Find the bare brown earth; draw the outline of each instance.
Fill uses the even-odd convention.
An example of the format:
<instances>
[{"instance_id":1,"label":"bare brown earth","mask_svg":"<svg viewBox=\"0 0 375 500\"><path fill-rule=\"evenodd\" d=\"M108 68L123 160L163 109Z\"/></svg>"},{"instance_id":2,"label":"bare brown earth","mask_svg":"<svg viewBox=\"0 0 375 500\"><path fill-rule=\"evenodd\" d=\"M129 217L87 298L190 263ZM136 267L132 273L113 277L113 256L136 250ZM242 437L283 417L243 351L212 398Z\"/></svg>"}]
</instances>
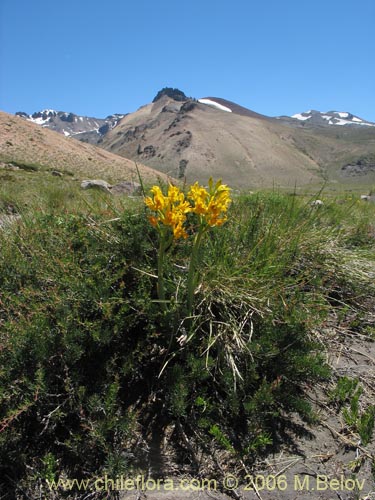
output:
<instances>
[{"instance_id":1,"label":"bare brown earth","mask_svg":"<svg viewBox=\"0 0 375 500\"><path fill-rule=\"evenodd\" d=\"M368 183L375 182L375 172L362 172L360 176L348 178L343 174L342 167L355 161L365 154L375 154L375 129L363 127L358 129L335 126L315 129L290 126L232 104L233 112L229 113L195 101L177 102L165 96L155 102L142 107L134 113L125 116L115 128L108 132L99 145L105 149L141 162L177 178L186 178L187 182L204 181L211 176L222 179L237 188L268 187L276 186L287 187L321 184L326 181L335 183L340 182L352 184L357 182ZM218 99L224 104L229 102Z\"/></svg>"},{"instance_id":2,"label":"bare brown earth","mask_svg":"<svg viewBox=\"0 0 375 500\"><path fill-rule=\"evenodd\" d=\"M63 173L69 173L80 179L89 178L103 179L111 183L124 180L131 181L138 181L138 175L134 161L121 157L97 147L64 137L60 134L6 113L0 112L0 163L3 167L47 170L55 170ZM141 164L137 164L141 175L145 182L154 182L159 178L167 180L167 176Z\"/></svg>"}]
</instances>

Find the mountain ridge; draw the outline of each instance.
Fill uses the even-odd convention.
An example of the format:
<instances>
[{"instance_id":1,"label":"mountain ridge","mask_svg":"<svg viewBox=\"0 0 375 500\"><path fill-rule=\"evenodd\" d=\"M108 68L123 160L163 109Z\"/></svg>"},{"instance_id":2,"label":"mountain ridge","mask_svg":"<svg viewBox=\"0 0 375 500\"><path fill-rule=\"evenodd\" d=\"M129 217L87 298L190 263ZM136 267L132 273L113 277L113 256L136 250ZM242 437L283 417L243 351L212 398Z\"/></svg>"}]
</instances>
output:
<instances>
[{"instance_id":1,"label":"mountain ridge","mask_svg":"<svg viewBox=\"0 0 375 500\"><path fill-rule=\"evenodd\" d=\"M331 125L336 126L363 127L375 127L375 123L371 122L349 112L331 111L323 112L316 110L309 110L304 112L295 114L290 117L286 116L276 117L279 119L291 123L290 120L298 120L302 125L315 126L327 126Z\"/></svg>"},{"instance_id":2,"label":"mountain ridge","mask_svg":"<svg viewBox=\"0 0 375 500\"><path fill-rule=\"evenodd\" d=\"M317 110L310 110L291 115L269 116L256 112L234 102L220 97L206 97L195 99L180 96L180 98L173 97L173 100L180 102L190 100L245 116L256 117L262 119L283 121L291 124L292 123L304 122L302 125L308 124L314 126L336 125L337 126L364 126L375 127L375 123L360 117L350 112L330 111L324 112ZM44 109L31 114L21 111L16 112L15 115L42 126L47 127L58 132L62 133L66 136L81 135L93 132L102 137L109 130L116 127L120 120L129 113L124 114L116 113L103 118L90 117L83 115L79 115L72 112L58 111L51 109ZM156 102L164 96L171 97L166 93L159 91L158 95L153 99L152 103Z\"/></svg>"},{"instance_id":3,"label":"mountain ridge","mask_svg":"<svg viewBox=\"0 0 375 500\"><path fill-rule=\"evenodd\" d=\"M248 109L233 102L219 97L190 98L178 89L166 87L157 93L154 99L134 112L123 115L111 115L105 119L89 118L86 122L77 115L49 110L31 115L20 113L21 118L33 121L46 128L61 126L67 136L67 124L78 127L66 138L70 140L78 139L98 146L105 150L148 166L167 175L189 182L204 181L211 176L220 178L238 188L266 187L271 185L286 186L342 182L346 183L365 182L375 183L375 125L347 112L330 112L324 113L312 110L289 117L269 117ZM87 123L87 131L78 129Z\"/></svg>"},{"instance_id":4,"label":"mountain ridge","mask_svg":"<svg viewBox=\"0 0 375 500\"><path fill-rule=\"evenodd\" d=\"M57 111L50 108L35 112L30 115L24 112L16 112L16 115L26 120L41 126L55 131L61 133L67 137L76 136L77 139L86 142L95 143L111 129L115 127L120 120L126 115L118 114L110 115L105 118L99 118L83 116L71 112Z\"/></svg>"}]
</instances>

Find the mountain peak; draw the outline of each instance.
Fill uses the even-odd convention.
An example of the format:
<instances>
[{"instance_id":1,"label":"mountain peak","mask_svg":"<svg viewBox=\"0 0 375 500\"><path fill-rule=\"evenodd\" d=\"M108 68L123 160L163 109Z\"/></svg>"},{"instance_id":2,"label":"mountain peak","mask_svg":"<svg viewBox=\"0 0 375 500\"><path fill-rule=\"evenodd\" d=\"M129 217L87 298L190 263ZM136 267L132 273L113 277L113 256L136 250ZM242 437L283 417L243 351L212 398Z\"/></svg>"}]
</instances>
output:
<instances>
[{"instance_id":1,"label":"mountain peak","mask_svg":"<svg viewBox=\"0 0 375 500\"><path fill-rule=\"evenodd\" d=\"M38 117L45 116L50 116L48 117L56 116L58 112L52 109L44 109L40 111L33 114L32 116Z\"/></svg>"},{"instance_id":2,"label":"mountain peak","mask_svg":"<svg viewBox=\"0 0 375 500\"><path fill-rule=\"evenodd\" d=\"M166 87L165 87L159 91L155 97L152 102L154 103L163 97L166 96L176 101L184 101L188 99L188 97L180 90L176 88Z\"/></svg>"}]
</instances>

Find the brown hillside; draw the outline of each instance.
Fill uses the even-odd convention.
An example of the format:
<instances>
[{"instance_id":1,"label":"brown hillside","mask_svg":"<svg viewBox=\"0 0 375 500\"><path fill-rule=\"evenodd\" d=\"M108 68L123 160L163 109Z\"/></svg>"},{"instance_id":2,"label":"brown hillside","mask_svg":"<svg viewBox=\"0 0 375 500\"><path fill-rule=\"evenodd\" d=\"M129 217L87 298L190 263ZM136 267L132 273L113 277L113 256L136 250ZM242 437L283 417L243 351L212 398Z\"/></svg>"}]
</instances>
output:
<instances>
[{"instance_id":1,"label":"brown hillside","mask_svg":"<svg viewBox=\"0 0 375 500\"><path fill-rule=\"evenodd\" d=\"M303 184L320 181L320 168L317 163L288 142L283 140L278 133L273 130L273 125L265 120L222 111L193 101L182 103L164 97L155 103L142 107L136 112L126 116L115 129L108 133L100 145L106 149L142 162L175 177L181 178L185 175L188 181L205 180L210 176L219 177L233 186L244 187L268 185L276 182L285 185L296 183Z\"/></svg>"},{"instance_id":2,"label":"brown hillside","mask_svg":"<svg viewBox=\"0 0 375 500\"><path fill-rule=\"evenodd\" d=\"M139 180L134 162L97 147L64 137L60 134L6 113L0 111L0 163L20 165L26 168L35 168L56 170L73 174L79 178L100 178L110 182L125 180ZM165 175L141 164L137 164L143 179L147 182L153 182L159 178L168 179Z\"/></svg>"},{"instance_id":3,"label":"brown hillside","mask_svg":"<svg viewBox=\"0 0 375 500\"><path fill-rule=\"evenodd\" d=\"M370 183L375 181L375 171L370 160L375 152L375 130L359 130L336 126L328 130L296 128L256 113L219 98L212 99L232 109L231 113L191 100L178 102L166 96L153 103L142 107L137 111L126 116L98 144L105 149L143 163L151 167L178 178L186 178L189 183L196 180L206 181L209 176L220 177L234 187L242 188L278 186L301 186L309 184L321 184L326 181L345 183ZM344 168L349 163L360 161L363 156L370 156L369 167L348 170L356 172L360 171L359 175L348 175Z\"/></svg>"}]
</instances>

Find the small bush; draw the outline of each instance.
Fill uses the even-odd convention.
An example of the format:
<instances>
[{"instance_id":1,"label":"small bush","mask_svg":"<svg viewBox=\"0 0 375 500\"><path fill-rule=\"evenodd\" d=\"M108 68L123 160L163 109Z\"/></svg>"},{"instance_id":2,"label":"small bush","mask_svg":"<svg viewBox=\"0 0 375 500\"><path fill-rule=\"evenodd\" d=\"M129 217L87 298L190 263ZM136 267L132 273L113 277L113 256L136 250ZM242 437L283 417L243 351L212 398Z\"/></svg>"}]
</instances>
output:
<instances>
[{"instance_id":1,"label":"small bush","mask_svg":"<svg viewBox=\"0 0 375 500\"><path fill-rule=\"evenodd\" d=\"M145 460L140 444L165 430L174 429L168 445L174 449L177 462L194 464L194 452L180 443L188 442L208 459L215 448L249 463L280 441L293 411L312 422L315 417L304 395L304 388L329 374L310 330L325 318L330 308L329 291L338 288L346 301L356 289L369 286L340 267L346 263L335 252L343 230L327 223L324 209L317 218L307 203L274 194L236 199L225 226L211 232L200 248L197 263L201 277L195 293L193 313L187 323L175 292L186 284L187 249L179 244L171 246L165 266L165 295L171 307L162 311L157 294L157 236L142 207L120 213L100 206L85 215L54 207L30 214L7 235L0 234L0 302L0 475L3 491L16 498L15 483L23 491L32 492L36 485L61 476L83 478L105 473L118 474L137 470ZM362 421L365 436L371 422L371 414Z\"/></svg>"}]
</instances>

